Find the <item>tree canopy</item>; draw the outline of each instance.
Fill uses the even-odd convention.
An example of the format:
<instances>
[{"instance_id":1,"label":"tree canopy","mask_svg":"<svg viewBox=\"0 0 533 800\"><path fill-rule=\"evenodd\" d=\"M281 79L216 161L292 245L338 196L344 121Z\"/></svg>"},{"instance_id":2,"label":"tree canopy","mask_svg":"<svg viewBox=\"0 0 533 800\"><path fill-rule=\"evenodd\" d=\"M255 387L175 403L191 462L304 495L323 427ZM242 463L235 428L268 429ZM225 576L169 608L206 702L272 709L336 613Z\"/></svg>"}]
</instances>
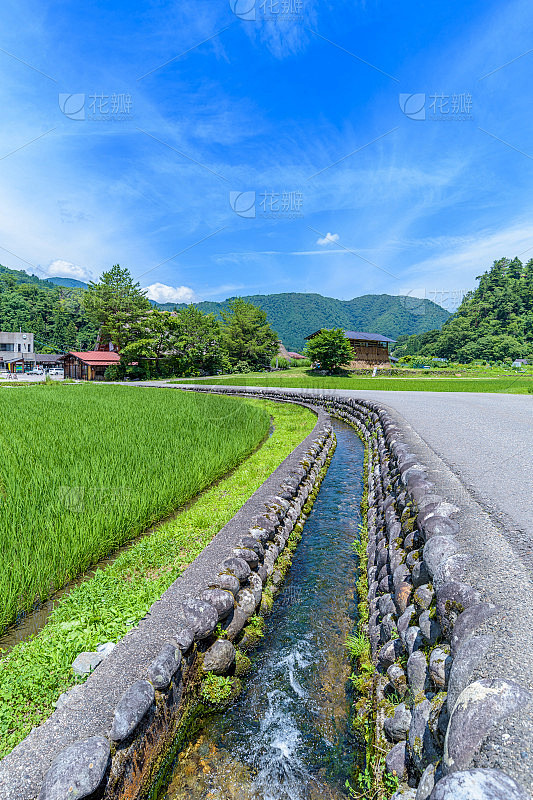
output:
<instances>
[{"instance_id":1,"label":"tree canopy","mask_svg":"<svg viewBox=\"0 0 533 800\"><path fill-rule=\"evenodd\" d=\"M457 312L443 325L442 329L399 339L394 351L394 356L416 355L435 356L465 363L476 360L500 361L522 357L533 357L533 258L524 265L518 258L511 259L503 258L494 262L492 268L478 277L479 286L465 296Z\"/></svg>"},{"instance_id":2,"label":"tree canopy","mask_svg":"<svg viewBox=\"0 0 533 800\"><path fill-rule=\"evenodd\" d=\"M354 355L350 342L346 338L342 329L338 328L330 330L323 329L307 343L304 353L313 362L318 362L321 368L329 372L349 363L353 359Z\"/></svg>"},{"instance_id":3,"label":"tree canopy","mask_svg":"<svg viewBox=\"0 0 533 800\"><path fill-rule=\"evenodd\" d=\"M110 338L121 353L127 345L142 338L146 331L146 318L152 307L139 283L134 283L128 269L122 268L117 263L108 271L103 273L98 283L90 282L88 290L84 294L83 301L85 309L90 320L96 325L100 327L102 335Z\"/></svg>"},{"instance_id":4,"label":"tree canopy","mask_svg":"<svg viewBox=\"0 0 533 800\"><path fill-rule=\"evenodd\" d=\"M266 312L240 298L236 298L229 301L229 309L221 311L223 323L222 329L223 337L231 366L235 366L238 362L244 362L253 369L259 369L268 367L272 358L278 350L279 344L278 337L268 322Z\"/></svg>"}]
</instances>

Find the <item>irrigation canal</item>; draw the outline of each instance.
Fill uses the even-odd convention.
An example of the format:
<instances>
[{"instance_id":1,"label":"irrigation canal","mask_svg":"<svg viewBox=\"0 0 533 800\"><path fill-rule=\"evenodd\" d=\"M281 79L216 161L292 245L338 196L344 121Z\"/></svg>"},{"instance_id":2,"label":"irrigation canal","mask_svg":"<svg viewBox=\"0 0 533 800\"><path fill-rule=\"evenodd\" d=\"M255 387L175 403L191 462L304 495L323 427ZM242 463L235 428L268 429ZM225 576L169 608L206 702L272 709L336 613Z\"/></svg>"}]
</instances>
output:
<instances>
[{"instance_id":1,"label":"irrigation canal","mask_svg":"<svg viewBox=\"0 0 533 800\"><path fill-rule=\"evenodd\" d=\"M320 800L340 800L348 796L345 785L352 771L355 744L350 734L350 665L344 644L346 635L353 630L357 605L355 590L357 559L352 545L358 536L363 478L364 449L353 429L340 421L332 420L338 445L310 515L285 584L266 623L264 640L252 655L254 666L245 679L245 690L231 708L204 721L200 730L176 756L167 788L159 796L160 800Z\"/></svg>"}]
</instances>

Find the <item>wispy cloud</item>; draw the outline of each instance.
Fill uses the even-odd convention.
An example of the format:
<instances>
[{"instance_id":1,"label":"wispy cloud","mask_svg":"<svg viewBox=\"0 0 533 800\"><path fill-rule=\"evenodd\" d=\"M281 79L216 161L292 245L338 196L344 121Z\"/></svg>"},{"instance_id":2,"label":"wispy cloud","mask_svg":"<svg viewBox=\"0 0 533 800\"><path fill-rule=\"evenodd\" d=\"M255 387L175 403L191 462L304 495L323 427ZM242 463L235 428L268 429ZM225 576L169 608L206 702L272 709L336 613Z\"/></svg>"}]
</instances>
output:
<instances>
[{"instance_id":1,"label":"wispy cloud","mask_svg":"<svg viewBox=\"0 0 533 800\"><path fill-rule=\"evenodd\" d=\"M286 251L274 250L238 251L218 254L219 259L229 258L234 259L260 256L325 256L346 254L348 251L341 249L334 249L324 250L287 250Z\"/></svg>"},{"instance_id":2,"label":"wispy cloud","mask_svg":"<svg viewBox=\"0 0 533 800\"><path fill-rule=\"evenodd\" d=\"M533 247L533 224L525 219L521 222L498 229L485 229L472 236L465 236L461 241L452 236L448 248L442 240L439 246L439 254L415 263L405 272L403 277L411 280L418 287L418 291L444 288L448 290L469 288L474 288L477 276L489 269L493 261L505 256L511 258L527 251Z\"/></svg>"}]
</instances>

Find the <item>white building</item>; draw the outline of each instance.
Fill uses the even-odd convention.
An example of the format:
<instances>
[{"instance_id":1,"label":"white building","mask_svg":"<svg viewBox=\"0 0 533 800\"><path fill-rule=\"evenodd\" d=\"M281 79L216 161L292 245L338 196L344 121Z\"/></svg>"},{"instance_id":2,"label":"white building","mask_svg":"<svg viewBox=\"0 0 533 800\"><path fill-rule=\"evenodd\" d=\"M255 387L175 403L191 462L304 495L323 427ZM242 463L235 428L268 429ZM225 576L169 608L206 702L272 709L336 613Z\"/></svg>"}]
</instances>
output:
<instances>
[{"instance_id":1,"label":"white building","mask_svg":"<svg viewBox=\"0 0 533 800\"><path fill-rule=\"evenodd\" d=\"M34 346L34 333L0 332L0 368L9 369L14 372L19 371L25 371L26 368L33 367L35 361ZM23 364L22 369L14 366L18 364Z\"/></svg>"}]
</instances>

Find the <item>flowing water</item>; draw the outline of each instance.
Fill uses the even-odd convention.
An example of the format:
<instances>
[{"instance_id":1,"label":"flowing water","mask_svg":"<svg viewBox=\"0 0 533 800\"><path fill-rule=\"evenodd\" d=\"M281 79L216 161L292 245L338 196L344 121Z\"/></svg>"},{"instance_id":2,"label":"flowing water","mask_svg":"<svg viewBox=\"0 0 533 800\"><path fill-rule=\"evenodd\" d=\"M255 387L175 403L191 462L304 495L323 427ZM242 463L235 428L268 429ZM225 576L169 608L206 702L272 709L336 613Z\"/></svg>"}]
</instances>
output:
<instances>
[{"instance_id":1,"label":"flowing water","mask_svg":"<svg viewBox=\"0 0 533 800\"><path fill-rule=\"evenodd\" d=\"M356 557L352 545L358 536L364 455L363 446L353 430L341 421L332 420L337 439L337 448L308 520L283 590L275 601L273 612L267 620L264 639L253 655L254 666L245 679L244 692L229 710L206 721L198 735L176 756L170 784L161 797L165 800L338 800L347 797L345 784L351 773L355 743L350 734L350 666L344 641L354 626L357 603L355 592Z\"/></svg>"}]
</instances>

